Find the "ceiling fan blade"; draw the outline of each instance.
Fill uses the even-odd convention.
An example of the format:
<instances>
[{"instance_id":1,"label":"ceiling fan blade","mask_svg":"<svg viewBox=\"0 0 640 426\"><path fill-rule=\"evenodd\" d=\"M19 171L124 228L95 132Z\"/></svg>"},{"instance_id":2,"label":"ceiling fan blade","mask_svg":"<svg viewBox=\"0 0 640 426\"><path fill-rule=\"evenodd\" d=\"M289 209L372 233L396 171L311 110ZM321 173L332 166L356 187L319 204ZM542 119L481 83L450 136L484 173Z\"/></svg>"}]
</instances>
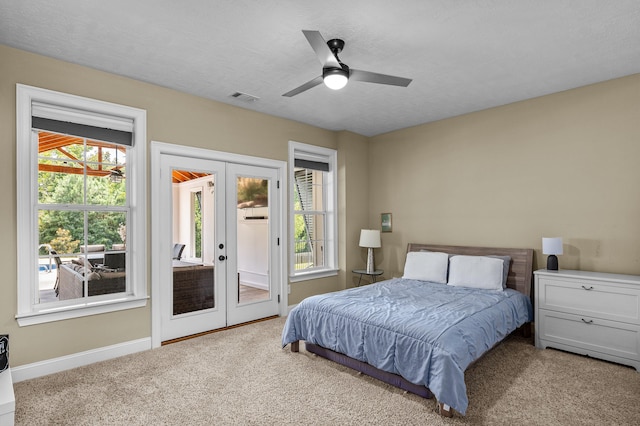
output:
<instances>
[{"instance_id":1,"label":"ceiling fan blade","mask_svg":"<svg viewBox=\"0 0 640 426\"><path fill-rule=\"evenodd\" d=\"M350 79L365 82L398 86L406 87L413 81L411 79L365 71L354 69L350 69Z\"/></svg>"},{"instance_id":2,"label":"ceiling fan blade","mask_svg":"<svg viewBox=\"0 0 640 426\"><path fill-rule=\"evenodd\" d=\"M303 33L316 54L323 67L331 66L332 67L340 68L340 64L331 50L328 46L327 43L318 31L302 30Z\"/></svg>"},{"instance_id":3,"label":"ceiling fan blade","mask_svg":"<svg viewBox=\"0 0 640 426\"><path fill-rule=\"evenodd\" d=\"M291 97L310 89L322 83L323 81L322 75L317 77L292 90L282 95L283 96L287 97Z\"/></svg>"}]
</instances>

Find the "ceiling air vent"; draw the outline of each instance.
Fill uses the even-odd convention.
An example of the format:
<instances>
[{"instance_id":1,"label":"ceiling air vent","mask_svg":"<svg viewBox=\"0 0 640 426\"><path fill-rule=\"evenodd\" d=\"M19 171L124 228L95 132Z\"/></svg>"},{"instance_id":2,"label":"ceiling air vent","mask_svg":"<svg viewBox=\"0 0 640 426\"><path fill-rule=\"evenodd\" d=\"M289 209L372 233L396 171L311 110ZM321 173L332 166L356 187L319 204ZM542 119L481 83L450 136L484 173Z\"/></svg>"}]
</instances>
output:
<instances>
[{"instance_id":1,"label":"ceiling air vent","mask_svg":"<svg viewBox=\"0 0 640 426\"><path fill-rule=\"evenodd\" d=\"M236 92L230 95L230 97L246 102L253 102L259 100L259 97L251 95L246 93L240 92Z\"/></svg>"}]
</instances>

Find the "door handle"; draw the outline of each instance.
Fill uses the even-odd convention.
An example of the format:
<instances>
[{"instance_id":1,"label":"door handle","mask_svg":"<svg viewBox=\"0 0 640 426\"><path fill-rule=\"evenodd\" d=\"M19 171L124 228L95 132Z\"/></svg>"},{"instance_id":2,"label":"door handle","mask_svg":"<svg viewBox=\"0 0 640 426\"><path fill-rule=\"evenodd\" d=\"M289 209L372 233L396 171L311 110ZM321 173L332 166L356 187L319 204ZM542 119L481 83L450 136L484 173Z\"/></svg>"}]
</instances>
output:
<instances>
[{"instance_id":1,"label":"door handle","mask_svg":"<svg viewBox=\"0 0 640 426\"><path fill-rule=\"evenodd\" d=\"M222 261L226 260L226 256L222 255L220 255L218 259L221 261Z\"/></svg>"}]
</instances>

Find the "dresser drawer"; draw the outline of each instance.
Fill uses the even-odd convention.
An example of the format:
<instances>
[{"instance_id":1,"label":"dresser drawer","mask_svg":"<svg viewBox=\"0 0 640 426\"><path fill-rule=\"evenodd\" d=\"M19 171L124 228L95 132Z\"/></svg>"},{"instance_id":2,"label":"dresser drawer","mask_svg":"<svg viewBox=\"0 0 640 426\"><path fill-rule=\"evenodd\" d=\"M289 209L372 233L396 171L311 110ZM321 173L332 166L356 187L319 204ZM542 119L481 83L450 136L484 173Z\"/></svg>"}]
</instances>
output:
<instances>
[{"instance_id":1,"label":"dresser drawer","mask_svg":"<svg viewBox=\"0 0 640 426\"><path fill-rule=\"evenodd\" d=\"M636 361L640 360L640 326L595 318L582 315L576 315L542 309L538 311L539 315L536 319L539 323L538 331L540 335L536 337L537 347L544 347L548 346L563 349L567 346L574 348L576 352L597 357L600 353Z\"/></svg>"},{"instance_id":2,"label":"dresser drawer","mask_svg":"<svg viewBox=\"0 0 640 426\"><path fill-rule=\"evenodd\" d=\"M581 315L640 325L640 288L623 286L599 281L586 280L563 279L559 277L551 277L539 276L536 282L537 300L539 309L544 309Z\"/></svg>"}]
</instances>

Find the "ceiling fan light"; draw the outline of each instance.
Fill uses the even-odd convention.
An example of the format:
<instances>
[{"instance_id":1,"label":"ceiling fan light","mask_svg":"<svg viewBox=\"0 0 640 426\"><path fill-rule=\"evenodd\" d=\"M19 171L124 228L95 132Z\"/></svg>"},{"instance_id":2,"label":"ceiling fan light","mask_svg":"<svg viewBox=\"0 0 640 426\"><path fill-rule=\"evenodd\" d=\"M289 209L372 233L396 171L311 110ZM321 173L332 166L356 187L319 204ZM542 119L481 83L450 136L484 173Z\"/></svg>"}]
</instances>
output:
<instances>
[{"instance_id":1,"label":"ceiling fan light","mask_svg":"<svg viewBox=\"0 0 640 426\"><path fill-rule=\"evenodd\" d=\"M323 69L323 80L325 85L329 88L335 90L341 89L347 85L348 81L348 72L343 69L333 68Z\"/></svg>"},{"instance_id":2,"label":"ceiling fan light","mask_svg":"<svg viewBox=\"0 0 640 426\"><path fill-rule=\"evenodd\" d=\"M110 173L109 177L112 183L119 183L123 181L124 176L121 170L117 169L112 169Z\"/></svg>"}]
</instances>

